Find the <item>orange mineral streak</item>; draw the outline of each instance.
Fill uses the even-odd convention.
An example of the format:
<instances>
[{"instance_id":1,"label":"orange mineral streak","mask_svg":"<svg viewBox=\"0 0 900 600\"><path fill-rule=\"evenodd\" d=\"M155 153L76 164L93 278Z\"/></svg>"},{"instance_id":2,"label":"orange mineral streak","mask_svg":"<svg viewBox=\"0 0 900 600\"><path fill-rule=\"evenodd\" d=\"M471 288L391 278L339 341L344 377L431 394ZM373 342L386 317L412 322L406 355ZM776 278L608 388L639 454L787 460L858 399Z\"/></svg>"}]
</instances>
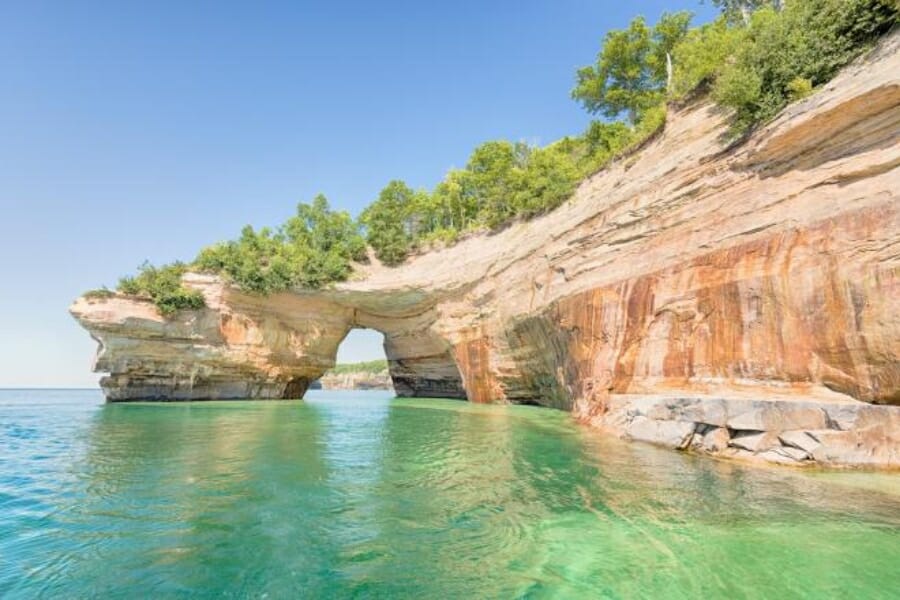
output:
<instances>
[{"instance_id":1,"label":"orange mineral streak","mask_svg":"<svg viewBox=\"0 0 900 600\"><path fill-rule=\"evenodd\" d=\"M549 331L555 339L529 339L529 343L540 345L565 344L564 371L573 390L581 380L611 377L613 393L652 393L673 390L704 392L764 386L769 394L815 393L817 386L870 402L896 403L900 369L900 336L885 324L896 324L900 295L897 267L886 269L880 264L861 265L837 259L897 220L897 206L892 204L858 210L812 226L803 231L790 230L702 256L667 269L567 297L533 318L548 322L540 329L531 326L530 331ZM489 363L470 360L469 370ZM536 367L523 362L519 367L522 372ZM486 379L486 375L469 374L470 379Z\"/></svg>"},{"instance_id":2,"label":"orange mineral streak","mask_svg":"<svg viewBox=\"0 0 900 600\"><path fill-rule=\"evenodd\" d=\"M467 340L456 344L452 353L462 379L467 398L472 402L481 403L491 403L503 399L505 395L491 367L490 355L491 351L491 339L476 329L465 333L461 336Z\"/></svg>"}]
</instances>

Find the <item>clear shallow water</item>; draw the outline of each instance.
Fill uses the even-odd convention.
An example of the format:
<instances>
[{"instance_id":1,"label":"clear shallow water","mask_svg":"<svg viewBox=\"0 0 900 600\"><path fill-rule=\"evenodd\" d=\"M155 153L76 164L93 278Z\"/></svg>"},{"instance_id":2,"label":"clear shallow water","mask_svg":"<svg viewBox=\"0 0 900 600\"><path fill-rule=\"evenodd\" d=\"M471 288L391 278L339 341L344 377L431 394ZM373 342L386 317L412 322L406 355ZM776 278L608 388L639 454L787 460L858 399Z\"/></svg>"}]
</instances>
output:
<instances>
[{"instance_id":1,"label":"clear shallow water","mask_svg":"<svg viewBox=\"0 0 900 600\"><path fill-rule=\"evenodd\" d=\"M573 425L564 413L532 407L494 407L442 400L393 400L381 392L311 392L306 402L253 402L104 405L98 391L0 391L0 598L38 597L499 598L896 598L900 590L900 476L856 473L812 473L744 467L609 439Z\"/></svg>"}]
</instances>

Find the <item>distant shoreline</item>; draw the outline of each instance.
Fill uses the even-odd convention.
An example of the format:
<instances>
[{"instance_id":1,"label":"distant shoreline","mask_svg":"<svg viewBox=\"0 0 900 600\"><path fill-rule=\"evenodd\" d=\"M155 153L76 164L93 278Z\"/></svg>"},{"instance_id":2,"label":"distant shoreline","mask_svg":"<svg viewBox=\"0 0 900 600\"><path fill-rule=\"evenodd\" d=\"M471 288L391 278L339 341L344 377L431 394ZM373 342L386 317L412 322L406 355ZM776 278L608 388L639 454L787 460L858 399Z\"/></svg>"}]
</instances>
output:
<instances>
[{"instance_id":1,"label":"distant shoreline","mask_svg":"<svg viewBox=\"0 0 900 600\"><path fill-rule=\"evenodd\" d=\"M27 391L31 390L38 391L88 391L92 390L101 391L99 385L95 387L47 387L43 386L27 387L18 386L16 387L6 387L0 386L0 391Z\"/></svg>"}]
</instances>

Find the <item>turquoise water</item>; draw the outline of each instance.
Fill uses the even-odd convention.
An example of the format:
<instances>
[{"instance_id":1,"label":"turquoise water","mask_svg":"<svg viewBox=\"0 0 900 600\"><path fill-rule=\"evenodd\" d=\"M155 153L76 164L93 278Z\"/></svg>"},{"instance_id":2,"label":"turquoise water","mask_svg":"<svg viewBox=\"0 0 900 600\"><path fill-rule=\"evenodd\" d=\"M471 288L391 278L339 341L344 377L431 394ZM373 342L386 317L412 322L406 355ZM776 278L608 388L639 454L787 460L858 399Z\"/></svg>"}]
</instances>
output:
<instances>
[{"instance_id":1,"label":"turquoise water","mask_svg":"<svg viewBox=\"0 0 900 600\"><path fill-rule=\"evenodd\" d=\"M264 598L896 598L900 589L900 478L894 474L816 473L746 467L613 440L576 426L563 413L534 407L489 407L454 401L395 399L378 392L313 392L305 402L255 402L104 405L98 391L0 391L0 598L171 597Z\"/></svg>"}]
</instances>

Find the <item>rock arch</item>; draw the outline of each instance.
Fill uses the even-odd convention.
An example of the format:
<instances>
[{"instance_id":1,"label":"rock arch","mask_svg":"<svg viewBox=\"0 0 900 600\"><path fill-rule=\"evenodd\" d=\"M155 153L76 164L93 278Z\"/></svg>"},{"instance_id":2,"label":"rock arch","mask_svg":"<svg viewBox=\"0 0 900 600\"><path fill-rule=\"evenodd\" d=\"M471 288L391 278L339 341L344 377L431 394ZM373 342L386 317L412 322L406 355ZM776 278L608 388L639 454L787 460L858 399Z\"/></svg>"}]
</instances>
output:
<instances>
[{"instance_id":1,"label":"rock arch","mask_svg":"<svg viewBox=\"0 0 900 600\"><path fill-rule=\"evenodd\" d=\"M372 329L384 335L384 349L390 375L396 394L402 397L426 397L468 399L461 377L449 343L429 328L433 320L410 317L385 317L356 311L349 332L356 328Z\"/></svg>"},{"instance_id":2,"label":"rock arch","mask_svg":"<svg viewBox=\"0 0 900 600\"><path fill-rule=\"evenodd\" d=\"M212 276L188 274L184 283L204 293L206 308L163 317L148 300L122 296L100 299L80 298L70 310L99 343L94 369L109 374L100 381L108 400L168 400L260 398L301 398L310 384L335 364L338 346L353 328L369 328L384 334L386 356L396 392L401 396L468 398L449 341L435 330L437 315L433 301L427 295L406 293L364 293L333 290L276 294L266 297L245 293Z\"/></svg>"}]
</instances>

